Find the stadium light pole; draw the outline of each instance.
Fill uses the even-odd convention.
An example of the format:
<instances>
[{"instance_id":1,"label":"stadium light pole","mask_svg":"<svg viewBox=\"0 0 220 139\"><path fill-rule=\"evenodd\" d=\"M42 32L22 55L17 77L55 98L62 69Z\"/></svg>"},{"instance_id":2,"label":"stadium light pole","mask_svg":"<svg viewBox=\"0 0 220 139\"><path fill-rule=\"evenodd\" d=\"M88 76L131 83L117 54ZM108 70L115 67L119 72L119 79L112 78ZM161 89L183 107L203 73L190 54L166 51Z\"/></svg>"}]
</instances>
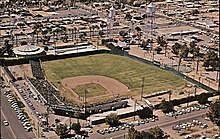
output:
<instances>
[{"instance_id":1,"label":"stadium light pole","mask_svg":"<svg viewBox=\"0 0 220 139\"><path fill-rule=\"evenodd\" d=\"M86 89L85 88L84 97L84 103L85 113L84 111L85 114L85 118L86 116L86 94L88 90Z\"/></svg>"},{"instance_id":2,"label":"stadium light pole","mask_svg":"<svg viewBox=\"0 0 220 139\"><path fill-rule=\"evenodd\" d=\"M144 85L144 81L145 77L142 77L142 85L141 96L141 100L142 102L143 93Z\"/></svg>"}]
</instances>

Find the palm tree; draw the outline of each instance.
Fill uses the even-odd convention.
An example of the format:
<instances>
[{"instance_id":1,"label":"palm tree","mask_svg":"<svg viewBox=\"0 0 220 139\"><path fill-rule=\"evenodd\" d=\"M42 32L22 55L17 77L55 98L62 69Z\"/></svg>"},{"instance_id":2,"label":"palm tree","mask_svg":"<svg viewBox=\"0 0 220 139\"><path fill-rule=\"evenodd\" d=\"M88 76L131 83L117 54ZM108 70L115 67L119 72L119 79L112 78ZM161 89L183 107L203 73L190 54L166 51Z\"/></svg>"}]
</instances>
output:
<instances>
[{"instance_id":1,"label":"palm tree","mask_svg":"<svg viewBox=\"0 0 220 139\"><path fill-rule=\"evenodd\" d=\"M164 48L165 52L165 58L166 56L167 48L167 44L166 40L162 37L164 36L159 37L161 36L158 36L157 41L158 45L163 48Z\"/></svg>"},{"instance_id":2,"label":"palm tree","mask_svg":"<svg viewBox=\"0 0 220 139\"><path fill-rule=\"evenodd\" d=\"M106 116L105 122L109 125L111 126L115 126L119 125L120 122L119 119L118 115L114 113L110 113L110 114Z\"/></svg>"},{"instance_id":3,"label":"palm tree","mask_svg":"<svg viewBox=\"0 0 220 139\"><path fill-rule=\"evenodd\" d=\"M140 139L141 137L141 136L140 132L134 129L134 127L131 127L130 129L129 127L127 139Z\"/></svg>"},{"instance_id":4,"label":"palm tree","mask_svg":"<svg viewBox=\"0 0 220 139\"><path fill-rule=\"evenodd\" d=\"M34 32L37 36L37 45L39 42L39 37L40 29L35 29Z\"/></svg>"},{"instance_id":5,"label":"palm tree","mask_svg":"<svg viewBox=\"0 0 220 139\"><path fill-rule=\"evenodd\" d=\"M172 47L171 52L176 55L178 55L181 47L182 47L182 45L178 43L175 43Z\"/></svg>"},{"instance_id":6,"label":"palm tree","mask_svg":"<svg viewBox=\"0 0 220 139\"><path fill-rule=\"evenodd\" d=\"M15 34L15 43L18 48L18 34L15 33L14 36Z\"/></svg>"},{"instance_id":7,"label":"palm tree","mask_svg":"<svg viewBox=\"0 0 220 139\"><path fill-rule=\"evenodd\" d=\"M178 70L179 72L180 68L182 58L187 58L188 57L189 49L186 44L187 43L184 43L181 48L179 52L179 59Z\"/></svg>"},{"instance_id":8,"label":"palm tree","mask_svg":"<svg viewBox=\"0 0 220 139\"><path fill-rule=\"evenodd\" d=\"M37 45L39 42L39 33L40 33L42 29L40 28L42 28L42 24L38 23L36 24L35 24L33 28L34 30L34 32L37 36Z\"/></svg>"},{"instance_id":9,"label":"palm tree","mask_svg":"<svg viewBox=\"0 0 220 139\"><path fill-rule=\"evenodd\" d=\"M172 92L171 90L168 95L168 101L170 101L171 100Z\"/></svg>"},{"instance_id":10,"label":"palm tree","mask_svg":"<svg viewBox=\"0 0 220 139\"><path fill-rule=\"evenodd\" d=\"M92 26L89 26L89 30L90 40L91 38L91 34Z\"/></svg>"},{"instance_id":11,"label":"palm tree","mask_svg":"<svg viewBox=\"0 0 220 139\"><path fill-rule=\"evenodd\" d=\"M141 28L138 26L136 28L135 26L135 30L138 32L141 32Z\"/></svg>"},{"instance_id":12,"label":"palm tree","mask_svg":"<svg viewBox=\"0 0 220 139\"><path fill-rule=\"evenodd\" d=\"M57 40L57 28L53 28L52 31L53 36L54 40Z\"/></svg>"},{"instance_id":13,"label":"palm tree","mask_svg":"<svg viewBox=\"0 0 220 139\"><path fill-rule=\"evenodd\" d=\"M219 66L218 58L218 54L211 50L212 51L209 51L205 54L204 59L203 67L204 66L206 68L210 67L214 70L217 70Z\"/></svg>"},{"instance_id":14,"label":"palm tree","mask_svg":"<svg viewBox=\"0 0 220 139\"><path fill-rule=\"evenodd\" d=\"M196 74L198 72L199 62L199 53L200 49L193 40L191 43L190 41L189 47L189 51L192 55L193 53L193 59L196 58L198 59L196 60L197 62L196 69Z\"/></svg>"},{"instance_id":15,"label":"palm tree","mask_svg":"<svg viewBox=\"0 0 220 139\"><path fill-rule=\"evenodd\" d=\"M158 36L156 40L158 45L160 45L161 44L162 36Z\"/></svg>"},{"instance_id":16,"label":"palm tree","mask_svg":"<svg viewBox=\"0 0 220 139\"><path fill-rule=\"evenodd\" d=\"M137 35L138 39L138 46L140 46L141 36L142 36L140 32L139 31Z\"/></svg>"},{"instance_id":17,"label":"palm tree","mask_svg":"<svg viewBox=\"0 0 220 139\"><path fill-rule=\"evenodd\" d=\"M177 72L178 70L179 72L181 63L183 56L183 52L182 54L180 51L179 56L178 68Z\"/></svg>"},{"instance_id":18,"label":"palm tree","mask_svg":"<svg viewBox=\"0 0 220 139\"><path fill-rule=\"evenodd\" d=\"M102 30L103 33L103 28L105 27L103 22L101 22L100 27Z\"/></svg>"},{"instance_id":19,"label":"palm tree","mask_svg":"<svg viewBox=\"0 0 220 139\"><path fill-rule=\"evenodd\" d=\"M44 38L44 41L46 37L45 36L49 33L49 29L42 29L43 40Z\"/></svg>"},{"instance_id":20,"label":"palm tree","mask_svg":"<svg viewBox=\"0 0 220 139\"><path fill-rule=\"evenodd\" d=\"M74 31L74 29L73 28L69 29L71 30L71 34L72 40L73 42L74 35L73 37Z\"/></svg>"},{"instance_id":21,"label":"palm tree","mask_svg":"<svg viewBox=\"0 0 220 139\"><path fill-rule=\"evenodd\" d=\"M174 106L173 106L172 102L163 100L162 101L159 107L160 107L161 110L165 113L167 113L173 111Z\"/></svg>"},{"instance_id":22,"label":"palm tree","mask_svg":"<svg viewBox=\"0 0 220 139\"><path fill-rule=\"evenodd\" d=\"M78 28L76 27L74 27L75 36L75 40L76 40L77 30L79 32Z\"/></svg>"},{"instance_id":23,"label":"palm tree","mask_svg":"<svg viewBox=\"0 0 220 139\"><path fill-rule=\"evenodd\" d=\"M162 138L164 134L163 130L157 126L155 127L150 129L149 132L151 134L157 139Z\"/></svg>"},{"instance_id":24,"label":"palm tree","mask_svg":"<svg viewBox=\"0 0 220 139\"><path fill-rule=\"evenodd\" d=\"M106 22L102 21L100 25L100 26L102 29L103 32L104 27L107 27ZM107 31L106 34L108 33Z\"/></svg>"},{"instance_id":25,"label":"palm tree","mask_svg":"<svg viewBox=\"0 0 220 139\"><path fill-rule=\"evenodd\" d=\"M96 27L97 26L93 25L91 26L93 37L94 35L94 31Z\"/></svg>"},{"instance_id":26,"label":"palm tree","mask_svg":"<svg viewBox=\"0 0 220 139\"><path fill-rule=\"evenodd\" d=\"M100 28L97 24L95 27L96 30L98 31L94 31L98 33ZM97 35L98 35L98 34L97 33Z\"/></svg>"},{"instance_id":27,"label":"palm tree","mask_svg":"<svg viewBox=\"0 0 220 139\"><path fill-rule=\"evenodd\" d=\"M13 55L13 50L12 52L13 45L9 43L9 40L5 40L4 47L2 51L0 51L0 56L3 56L6 51L10 57L11 56Z\"/></svg>"},{"instance_id":28,"label":"palm tree","mask_svg":"<svg viewBox=\"0 0 220 139\"><path fill-rule=\"evenodd\" d=\"M196 47L194 51L194 55L193 53L194 57L197 57L197 60L196 73L198 72L200 57L200 52L199 54L200 48L198 47Z\"/></svg>"},{"instance_id":29,"label":"palm tree","mask_svg":"<svg viewBox=\"0 0 220 139\"><path fill-rule=\"evenodd\" d=\"M56 126L57 128L57 126L60 121L61 120L56 118L54 121Z\"/></svg>"},{"instance_id":30,"label":"palm tree","mask_svg":"<svg viewBox=\"0 0 220 139\"><path fill-rule=\"evenodd\" d=\"M49 119L48 121L49 117L49 113L47 112L43 113L42 114L44 118L45 118L47 123L46 123L48 127L49 123Z\"/></svg>"},{"instance_id":31,"label":"palm tree","mask_svg":"<svg viewBox=\"0 0 220 139\"><path fill-rule=\"evenodd\" d=\"M77 111L74 112L74 117L77 118L77 123L79 123L79 121L80 113Z\"/></svg>"},{"instance_id":32,"label":"palm tree","mask_svg":"<svg viewBox=\"0 0 220 139\"><path fill-rule=\"evenodd\" d=\"M57 126L56 131L55 131L58 136L60 136L61 139L62 139L67 135L69 131L67 129L67 125L65 124L60 124L58 125Z\"/></svg>"},{"instance_id":33,"label":"palm tree","mask_svg":"<svg viewBox=\"0 0 220 139\"><path fill-rule=\"evenodd\" d=\"M219 134L220 132L220 102L218 101L211 103L209 109L208 113L207 114L207 115L210 119L212 123L217 125L219 129Z\"/></svg>"}]
</instances>

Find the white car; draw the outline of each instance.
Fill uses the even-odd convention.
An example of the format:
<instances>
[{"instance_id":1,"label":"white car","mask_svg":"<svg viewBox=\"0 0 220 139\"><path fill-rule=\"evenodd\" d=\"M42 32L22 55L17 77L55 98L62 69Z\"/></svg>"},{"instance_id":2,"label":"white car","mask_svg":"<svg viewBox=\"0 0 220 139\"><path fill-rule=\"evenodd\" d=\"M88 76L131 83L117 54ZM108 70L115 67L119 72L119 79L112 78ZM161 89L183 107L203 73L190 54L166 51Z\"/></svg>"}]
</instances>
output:
<instances>
[{"instance_id":1,"label":"white car","mask_svg":"<svg viewBox=\"0 0 220 139\"><path fill-rule=\"evenodd\" d=\"M3 122L5 126L8 126L9 125L8 121L4 120Z\"/></svg>"},{"instance_id":2,"label":"white car","mask_svg":"<svg viewBox=\"0 0 220 139\"><path fill-rule=\"evenodd\" d=\"M189 135L187 135L183 138L187 139L191 139L192 137Z\"/></svg>"}]
</instances>

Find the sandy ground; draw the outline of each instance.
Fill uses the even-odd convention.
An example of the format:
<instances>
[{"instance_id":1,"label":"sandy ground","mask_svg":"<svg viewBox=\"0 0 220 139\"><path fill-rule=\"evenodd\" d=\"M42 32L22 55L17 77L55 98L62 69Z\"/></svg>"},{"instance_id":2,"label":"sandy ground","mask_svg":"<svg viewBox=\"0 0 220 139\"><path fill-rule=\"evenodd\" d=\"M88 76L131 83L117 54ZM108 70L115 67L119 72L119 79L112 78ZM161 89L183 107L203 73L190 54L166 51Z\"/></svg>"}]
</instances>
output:
<instances>
[{"instance_id":1,"label":"sandy ground","mask_svg":"<svg viewBox=\"0 0 220 139\"><path fill-rule=\"evenodd\" d=\"M107 93L106 94L101 96L102 97L107 96L116 96L122 93L125 93L129 91L128 87L120 82L114 79L108 77L102 76L96 76L90 75L92 76L82 76L66 78L67 79L62 80L63 86L68 89L72 92L74 96L79 97L73 90L76 86L84 84L95 83L100 85L104 87L105 88ZM100 96L96 96L92 98L96 98L100 97Z\"/></svg>"}]
</instances>

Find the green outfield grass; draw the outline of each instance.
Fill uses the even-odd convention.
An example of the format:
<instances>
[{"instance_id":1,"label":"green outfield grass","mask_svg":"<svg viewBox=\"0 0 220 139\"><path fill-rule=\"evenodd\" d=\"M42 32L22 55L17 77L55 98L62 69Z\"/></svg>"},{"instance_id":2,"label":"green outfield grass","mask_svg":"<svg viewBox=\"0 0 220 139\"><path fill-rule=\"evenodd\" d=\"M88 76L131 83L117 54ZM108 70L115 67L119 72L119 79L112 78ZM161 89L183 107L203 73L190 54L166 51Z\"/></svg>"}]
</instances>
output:
<instances>
[{"instance_id":1,"label":"green outfield grass","mask_svg":"<svg viewBox=\"0 0 220 139\"><path fill-rule=\"evenodd\" d=\"M97 54L99 55L86 56L74 58L44 62L43 65L47 78L51 82L60 87L60 83L62 79L69 77L73 77L85 75L100 75L109 77L117 80L128 86L130 90L135 92L140 90L142 82L142 77L145 77L144 88L144 92L145 94L149 93L163 90L168 89L176 89L182 87L186 85L186 81L179 77L169 72L156 67L145 64L141 62L124 57L108 54Z\"/></svg>"},{"instance_id":2,"label":"green outfield grass","mask_svg":"<svg viewBox=\"0 0 220 139\"><path fill-rule=\"evenodd\" d=\"M95 83L89 83L91 84L87 84L79 85L73 89L75 93L76 93L81 97L85 97L85 90L87 89L88 91L86 93L86 97L91 97L98 96L106 94L106 89L100 85Z\"/></svg>"}]
</instances>

